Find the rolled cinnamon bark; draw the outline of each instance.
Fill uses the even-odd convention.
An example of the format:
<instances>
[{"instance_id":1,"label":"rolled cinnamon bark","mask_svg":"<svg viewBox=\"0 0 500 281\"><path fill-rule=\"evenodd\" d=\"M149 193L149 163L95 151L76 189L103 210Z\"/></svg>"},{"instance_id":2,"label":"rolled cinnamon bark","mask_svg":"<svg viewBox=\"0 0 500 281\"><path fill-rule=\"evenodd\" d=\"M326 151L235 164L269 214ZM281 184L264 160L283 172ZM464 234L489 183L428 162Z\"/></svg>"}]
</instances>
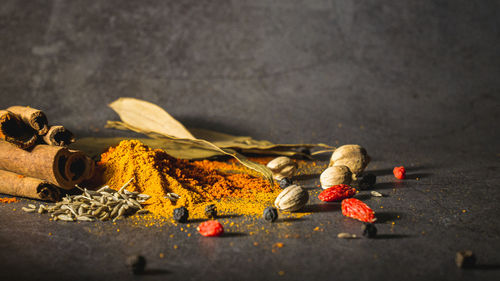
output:
<instances>
[{"instance_id":1,"label":"rolled cinnamon bark","mask_svg":"<svg viewBox=\"0 0 500 281\"><path fill-rule=\"evenodd\" d=\"M74 142L75 142L75 138L73 134L68 130L65 127L57 125L58 126L51 126L46 135L43 136L43 140L48 144L51 145L62 146L66 146Z\"/></svg>"},{"instance_id":2,"label":"rolled cinnamon bark","mask_svg":"<svg viewBox=\"0 0 500 281\"><path fill-rule=\"evenodd\" d=\"M59 201L61 193L59 188L45 181L38 179L27 177L10 172L2 170L0 170L0 193L6 194L14 196L25 197L34 199L45 200L55 202Z\"/></svg>"},{"instance_id":3,"label":"rolled cinnamon bark","mask_svg":"<svg viewBox=\"0 0 500 281\"><path fill-rule=\"evenodd\" d=\"M81 157L79 153L71 152L66 148L57 146L41 145L37 145L30 151L26 151L18 148L11 144L4 141L0 141L0 169L9 171L26 176L41 179L65 189L72 189L75 185L80 183L88 177L87 173L91 167L87 167L91 164L86 157Z\"/></svg>"},{"instance_id":4,"label":"rolled cinnamon bark","mask_svg":"<svg viewBox=\"0 0 500 281\"><path fill-rule=\"evenodd\" d=\"M37 132L23 122L21 118L15 114L11 112L4 110L0 110L0 138L17 146L23 149L27 149L35 145L38 137Z\"/></svg>"},{"instance_id":5,"label":"rolled cinnamon bark","mask_svg":"<svg viewBox=\"0 0 500 281\"><path fill-rule=\"evenodd\" d=\"M82 173L85 180L93 177L95 168L95 161L90 158L83 153L82 151L76 150L69 150L72 154L72 155L69 160L70 162L75 163L81 163L81 161L85 161L86 165L83 167L84 166L79 166L69 167L67 171L65 172L71 177L73 177L78 174Z\"/></svg>"},{"instance_id":6,"label":"rolled cinnamon bark","mask_svg":"<svg viewBox=\"0 0 500 281\"><path fill-rule=\"evenodd\" d=\"M27 124L32 128L37 131L38 135L45 135L48 131L48 121L46 115L40 110L35 109L30 107L20 106L10 106L7 110L17 115Z\"/></svg>"}]
</instances>

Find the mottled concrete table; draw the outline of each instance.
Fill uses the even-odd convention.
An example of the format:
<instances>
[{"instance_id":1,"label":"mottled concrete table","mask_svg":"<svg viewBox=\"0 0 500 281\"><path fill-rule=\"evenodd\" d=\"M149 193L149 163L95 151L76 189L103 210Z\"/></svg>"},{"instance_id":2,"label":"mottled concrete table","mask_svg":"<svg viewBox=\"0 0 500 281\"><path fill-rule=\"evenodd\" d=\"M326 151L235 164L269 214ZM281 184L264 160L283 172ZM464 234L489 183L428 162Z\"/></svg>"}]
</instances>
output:
<instances>
[{"instance_id":1,"label":"mottled concrete table","mask_svg":"<svg viewBox=\"0 0 500 281\"><path fill-rule=\"evenodd\" d=\"M366 147L374 159L367 170L379 175L375 189L389 196L371 199L362 192L360 196L377 211L380 239L339 240L335 237L338 232L359 233L360 223L342 216L337 205L320 205L316 197L311 201L313 214L294 221L282 221L271 225L244 217L224 219L231 235L216 239L205 239L196 234L195 223L182 232L179 226L139 227L129 220L112 223L62 223L19 211L27 202L0 205L0 272L2 280L329 280L494 280L500 277L499 161L500 21L498 1L401 1L234 1L3 1L0 7L0 91L2 107L23 104L45 109L52 123L64 124L80 136L110 136L124 133L103 129L106 120L116 120L117 116L105 105L120 96L133 96L159 104L188 126L206 128L278 142L322 142L331 144L358 143ZM140 253L147 257L149 271L144 276L133 276L124 267L124 259L132 253ZM454 264L455 251L472 249L478 257L478 268L460 271ZM390 172L396 164L408 167L408 180L396 181ZM317 177L301 182L315 195ZM281 248L272 248L277 241L285 245Z\"/></svg>"}]
</instances>

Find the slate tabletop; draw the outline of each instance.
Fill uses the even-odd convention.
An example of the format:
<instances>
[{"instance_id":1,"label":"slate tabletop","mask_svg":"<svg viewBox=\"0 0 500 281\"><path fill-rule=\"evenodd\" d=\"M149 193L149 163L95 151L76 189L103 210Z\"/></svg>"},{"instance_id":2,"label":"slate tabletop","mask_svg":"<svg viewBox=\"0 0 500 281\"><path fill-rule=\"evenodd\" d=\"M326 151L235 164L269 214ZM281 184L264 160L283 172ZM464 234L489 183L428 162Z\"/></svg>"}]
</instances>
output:
<instances>
[{"instance_id":1,"label":"slate tabletop","mask_svg":"<svg viewBox=\"0 0 500 281\"><path fill-rule=\"evenodd\" d=\"M28 105L45 110L52 124L63 124L79 136L131 136L104 127L105 121L119 119L106 105L121 96L134 97L157 103L188 127L198 127L282 143L322 142L334 145L353 143L364 145L373 159L366 171L378 175L374 189L387 196L372 199L365 191L358 195L377 211L379 239L336 239L338 232L360 233L360 222L341 216L338 205L322 205L314 195L309 204L312 215L270 224L258 219L239 217L222 219L229 235L209 240L198 235L195 222L190 227L170 225L144 227L127 220L115 223L69 223L49 221L47 216L27 214L20 210L29 200L0 205L0 280L496 280L500 279L499 101L500 95L500 1L298 1L127 1L4 1L0 5L0 105ZM148 262L146 274L134 277L124 265L127 255L143 254ZM477 255L477 267L466 270L457 268L454 261L456 251L470 249ZM312 195L317 194L318 174L299 181ZM409 178L401 181L392 176L393 166L405 165ZM316 161L327 161L328 155Z\"/></svg>"}]
</instances>

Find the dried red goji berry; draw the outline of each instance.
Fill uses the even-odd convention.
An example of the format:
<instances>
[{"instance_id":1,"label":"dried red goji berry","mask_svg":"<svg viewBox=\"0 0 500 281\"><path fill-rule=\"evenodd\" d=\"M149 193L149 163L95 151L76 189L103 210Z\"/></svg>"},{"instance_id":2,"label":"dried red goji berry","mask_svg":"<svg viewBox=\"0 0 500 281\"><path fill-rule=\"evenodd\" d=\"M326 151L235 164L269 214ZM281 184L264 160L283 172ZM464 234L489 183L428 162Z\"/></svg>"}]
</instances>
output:
<instances>
[{"instance_id":1,"label":"dried red goji berry","mask_svg":"<svg viewBox=\"0 0 500 281\"><path fill-rule=\"evenodd\" d=\"M323 201L328 202L336 201L340 201L347 198L353 197L356 193L356 189L348 185L344 184L338 184L340 185L335 185L325 190L319 194L318 198Z\"/></svg>"},{"instance_id":2,"label":"dried red goji berry","mask_svg":"<svg viewBox=\"0 0 500 281\"><path fill-rule=\"evenodd\" d=\"M224 230L222 224L221 224L216 220L211 220L201 223L197 228L197 229L201 235L208 237L215 236L219 236L223 234Z\"/></svg>"},{"instance_id":3,"label":"dried red goji berry","mask_svg":"<svg viewBox=\"0 0 500 281\"><path fill-rule=\"evenodd\" d=\"M376 219L373 210L367 205L361 201L357 199L353 198L344 199L341 204L342 214L349 217L365 222L373 223Z\"/></svg>"},{"instance_id":4,"label":"dried red goji berry","mask_svg":"<svg viewBox=\"0 0 500 281\"><path fill-rule=\"evenodd\" d=\"M398 167L396 167L393 169L393 173L396 178L399 179L404 179L405 177L406 171L404 167L402 166Z\"/></svg>"}]
</instances>

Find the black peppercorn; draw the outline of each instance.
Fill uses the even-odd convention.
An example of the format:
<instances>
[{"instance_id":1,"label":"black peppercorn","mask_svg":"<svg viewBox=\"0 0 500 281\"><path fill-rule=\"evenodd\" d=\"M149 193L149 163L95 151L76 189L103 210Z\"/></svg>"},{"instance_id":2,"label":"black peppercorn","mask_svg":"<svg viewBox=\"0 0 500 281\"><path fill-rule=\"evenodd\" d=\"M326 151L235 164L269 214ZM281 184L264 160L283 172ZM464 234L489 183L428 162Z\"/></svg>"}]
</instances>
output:
<instances>
[{"instance_id":1,"label":"black peppercorn","mask_svg":"<svg viewBox=\"0 0 500 281\"><path fill-rule=\"evenodd\" d=\"M294 182L289 178L284 178L280 180L279 183L280 188L284 189L285 188L292 184Z\"/></svg>"},{"instance_id":2,"label":"black peppercorn","mask_svg":"<svg viewBox=\"0 0 500 281\"><path fill-rule=\"evenodd\" d=\"M373 174L366 174L359 182L359 188L362 189L367 189L371 188L375 185L376 181L376 176Z\"/></svg>"},{"instance_id":3,"label":"black peppercorn","mask_svg":"<svg viewBox=\"0 0 500 281\"><path fill-rule=\"evenodd\" d=\"M144 273L145 268L146 264L146 260L143 256L139 255L134 255L128 257L126 262L127 266L131 269L134 274L140 274Z\"/></svg>"},{"instance_id":4,"label":"black peppercorn","mask_svg":"<svg viewBox=\"0 0 500 281\"><path fill-rule=\"evenodd\" d=\"M214 204L210 204L205 207L205 215L209 218L215 218L217 215L217 209L215 205Z\"/></svg>"},{"instance_id":5,"label":"black peppercorn","mask_svg":"<svg viewBox=\"0 0 500 281\"><path fill-rule=\"evenodd\" d=\"M377 229L374 224L370 223L366 223L361 226L363 236L368 238L372 238L376 237L377 233Z\"/></svg>"},{"instance_id":6,"label":"black peppercorn","mask_svg":"<svg viewBox=\"0 0 500 281\"><path fill-rule=\"evenodd\" d=\"M455 259L457 267L462 268L469 268L474 267L476 262L476 258L473 252L469 250L464 250L466 251L461 251L456 253L456 257Z\"/></svg>"},{"instance_id":7,"label":"black peppercorn","mask_svg":"<svg viewBox=\"0 0 500 281\"><path fill-rule=\"evenodd\" d=\"M183 223L187 222L189 215L189 214L188 210L184 207L180 207L173 210L173 216L174 220L178 222Z\"/></svg>"},{"instance_id":8,"label":"black peppercorn","mask_svg":"<svg viewBox=\"0 0 500 281\"><path fill-rule=\"evenodd\" d=\"M264 220L268 221L269 222L275 222L278 217L278 212L276 208L272 207L268 207L264 209L263 216Z\"/></svg>"}]
</instances>

